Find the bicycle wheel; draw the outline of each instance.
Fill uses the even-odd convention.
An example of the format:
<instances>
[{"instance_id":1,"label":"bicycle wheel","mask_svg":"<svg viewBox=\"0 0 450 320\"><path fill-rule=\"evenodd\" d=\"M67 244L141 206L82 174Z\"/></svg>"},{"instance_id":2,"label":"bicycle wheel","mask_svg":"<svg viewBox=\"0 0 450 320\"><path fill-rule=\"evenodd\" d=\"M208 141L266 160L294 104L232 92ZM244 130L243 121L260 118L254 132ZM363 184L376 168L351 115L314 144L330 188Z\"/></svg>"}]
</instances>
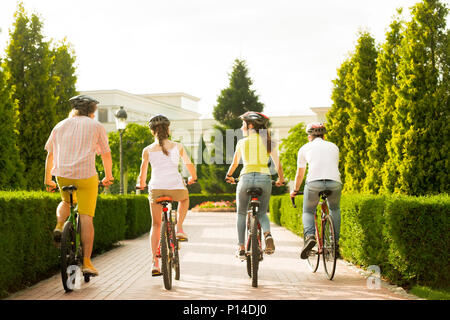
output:
<instances>
[{"instance_id":1,"label":"bicycle wheel","mask_svg":"<svg viewBox=\"0 0 450 320\"><path fill-rule=\"evenodd\" d=\"M308 255L307 260L308 265L311 271L314 273L317 271L319 265L320 257L319 248L318 239L316 239L316 243L314 247L311 250Z\"/></svg>"},{"instance_id":2,"label":"bicycle wheel","mask_svg":"<svg viewBox=\"0 0 450 320\"><path fill-rule=\"evenodd\" d=\"M75 262L79 265L83 265L83 256L84 258L83 252L83 248L81 240L81 221L80 216L78 213L77 219L77 223L76 242L76 249ZM89 283L90 279L90 275L84 275L83 273L84 281Z\"/></svg>"},{"instance_id":3,"label":"bicycle wheel","mask_svg":"<svg viewBox=\"0 0 450 320\"><path fill-rule=\"evenodd\" d=\"M72 291L75 285L75 272L74 268L68 268L72 265L76 265L75 257L76 251L76 243L75 234L72 222L68 221L64 224L62 235L61 237L60 256L60 262L62 283L65 291L68 292Z\"/></svg>"},{"instance_id":4,"label":"bicycle wheel","mask_svg":"<svg viewBox=\"0 0 450 320\"><path fill-rule=\"evenodd\" d=\"M180 278L180 267L179 250L179 246L178 241L176 237L175 229L173 226L171 229L171 239L173 242L174 249L173 254L174 258L173 259L173 267L175 271L175 280L179 280Z\"/></svg>"},{"instance_id":5,"label":"bicycle wheel","mask_svg":"<svg viewBox=\"0 0 450 320\"><path fill-rule=\"evenodd\" d=\"M331 280L333 279L335 272L337 256L336 255L336 242L333 222L330 216L328 215L323 224L322 232L323 246L323 252L322 257L323 255L324 268L328 279Z\"/></svg>"},{"instance_id":6,"label":"bicycle wheel","mask_svg":"<svg viewBox=\"0 0 450 320\"><path fill-rule=\"evenodd\" d=\"M168 236L169 235L168 230L168 225L166 221L162 222L160 242L161 248L161 264L162 268L161 269L163 276L164 285L167 290L170 290L172 286L172 260L170 256L170 248Z\"/></svg>"},{"instance_id":7,"label":"bicycle wheel","mask_svg":"<svg viewBox=\"0 0 450 320\"><path fill-rule=\"evenodd\" d=\"M251 220L251 255L250 253L251 259L251 268L252 286L257 288L258 284L258 272L260 257L260 251L258 243L258 233L257 222L256 218L252 217Z\"/></svg>"}]
</instances>

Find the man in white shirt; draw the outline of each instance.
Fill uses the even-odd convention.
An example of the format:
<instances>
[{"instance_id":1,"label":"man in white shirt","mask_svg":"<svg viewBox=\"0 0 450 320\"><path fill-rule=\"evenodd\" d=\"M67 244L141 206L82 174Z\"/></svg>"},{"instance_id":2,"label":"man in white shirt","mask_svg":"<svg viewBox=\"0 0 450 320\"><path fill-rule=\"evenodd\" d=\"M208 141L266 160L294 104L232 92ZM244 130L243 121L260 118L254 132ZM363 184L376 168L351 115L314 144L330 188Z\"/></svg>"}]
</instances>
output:
<instances>
[{"instance_id":1,"label":"man in white shirt","mask_svg":"<svg viewBox=\"0 0 450 320\"><path fill-rule=\"evenodd\" d=\"M299 149L297 163L297 172L295 180L295 187L291 195L293 198L298 192L303 180L307 165L308 169L304 191L303 202L303 214L302 219L304 231L304 246L301 252L301 259L307 259L309 251L316 245L314 216L319 200L319 192L326 190L331 190L332 192L327 199L331 217L334 225L337 248L336 252L339 257L340 213L340 201L342 186L338 165L339 165L339 148L333 143L324 140L324 135L327 131L323 123L312 123L307 125L306 130L309 142Z\"/></svg>"}]
</instances>

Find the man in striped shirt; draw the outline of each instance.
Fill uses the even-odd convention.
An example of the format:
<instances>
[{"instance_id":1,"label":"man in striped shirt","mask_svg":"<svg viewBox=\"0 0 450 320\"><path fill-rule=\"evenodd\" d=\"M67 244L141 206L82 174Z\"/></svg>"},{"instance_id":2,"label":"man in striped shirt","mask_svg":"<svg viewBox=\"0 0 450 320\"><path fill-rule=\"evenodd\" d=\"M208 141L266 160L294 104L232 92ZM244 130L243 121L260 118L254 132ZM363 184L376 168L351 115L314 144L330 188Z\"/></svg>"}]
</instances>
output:
<instances>
[{"instance_id":1,"label":"man in striped shirt","mask_svg":"<svg viewBox=\"0 0 450 320\"><path fill-rule=\"evenodd\" d=\"M57 224L54 231L54 241L60 241L64 224L70 214L70 201L68 193L62 191L62 186L74 185L78 188L74 196L73 201L78 204L78 212L80 216L82 226L81 231L81 238L83 245L83 254L84 258L82 270L84 274L88 274L94 276L98 275L98 271L94 268L90 259L93 245L94 235L93 216L94 218L98 191L98 177L95 167L95 155L100 153L105 171L105 177L102 181L103 186L108 186L113 183L111 153L105 128L97 121L93 119L99 102L88 96L80 95L69 100L73 108L68 118L58 123L53 129L45 146L48 153L45 166L45 174L44 183L47 187L47 192L56 189L56 184L51 178L55 175L61 194L62 200L57 209Z\"/></svg>"}]
</instances>

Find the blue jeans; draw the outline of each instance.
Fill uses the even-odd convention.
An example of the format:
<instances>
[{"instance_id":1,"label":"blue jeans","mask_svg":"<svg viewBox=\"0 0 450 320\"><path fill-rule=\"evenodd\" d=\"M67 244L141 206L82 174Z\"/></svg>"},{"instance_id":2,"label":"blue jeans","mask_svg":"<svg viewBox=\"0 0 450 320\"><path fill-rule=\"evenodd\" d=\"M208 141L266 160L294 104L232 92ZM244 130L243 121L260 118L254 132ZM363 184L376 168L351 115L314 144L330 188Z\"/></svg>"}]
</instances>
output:
<instances>
[{"instance_id":1,"label":"blue jeans","mask_svg":"<svg viewBox=\"0 0 450 320\"><path fill-rule=\"evenodd\" d=\"M237 220L238 245L245 245L246 221L247 213L251 199L249 195L247 195L247 189L253 187L259 187L263 190L262 194L259 198L260 204L257 216L259 222L264 233L270 231L270 222L267 214L272 187L271 176L267 174L263 174L255 172L251 172L241 176L237 186L236 192Z\"/></svg>"},{"instance_id":2,"label":"blue jeans","mask_svg":"<svg viewBox=\"0 0 450 320\"><path fill-rule=\"evenodd\" d=\"M317 181L312 181L305 184L303 200L303 215L302 219L304 230L304 236L315 235L315 229L314 216L319 200L319 192L325 190L331 190L332 194L327 199L329 210L335 229L335 233L336 243L339 243L341 218L340 209L340 203L342 184L339 182L331 180L315 180Z\"/></svg>"}]
</instances>

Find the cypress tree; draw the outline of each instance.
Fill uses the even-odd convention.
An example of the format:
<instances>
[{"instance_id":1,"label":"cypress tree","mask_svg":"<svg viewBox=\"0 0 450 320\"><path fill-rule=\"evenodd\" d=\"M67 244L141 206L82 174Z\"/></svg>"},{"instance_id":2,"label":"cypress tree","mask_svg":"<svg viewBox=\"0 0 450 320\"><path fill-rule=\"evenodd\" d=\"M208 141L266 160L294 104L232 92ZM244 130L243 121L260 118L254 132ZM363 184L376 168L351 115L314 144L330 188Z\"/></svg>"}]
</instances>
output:
<instances>
[{"instance_id":1,"label":"cypress tree","mask_svg":"<svg viewBox=\"0 0 450 320\"><path fill-rule=\"evenodd\" d=\"M15 17L14 27L10 33L10 42L7 48L7 56L5 65L7 70L7 88L13 91L12 99L18 102L18 116L17 129L19 134L18 141L21 158L25 165L24 174L27 189L42 189L46 154L44 146L53 127L56 123L55 108L57 100L55 96L55 82L51 74L52 59L48 43L43 40L43 36L41 32L42 24L37 15L32 14L30 19L26 14L23 6L20 2Z\"/></svg>"},{"instance_id":2,"label":"cypress tree","mask_svg":"<svg viewBox=\"0 0 450 320\"><path fill-rule=\"evenodd\" d=\"M235 59L232 72L229 76L229 86L221 91L221 93L217 99L217 104L214 108L213 113L214 119L221 124L214 129L221 133L224 141L214 141L214 148L211 153L213 159L223 159L222 164L214 163L208 166L207 175L200 179L200 182L204 191L212 193L234 192L235 187L228 184L224 181L231 159L226 159L226 130L231 129L235 130L241 128L242 122L238 117L247 111L255 111L259 112L263 111L264 105L260 101L254 90L250 88L253 83L252 79L248 75L248 69L244 60ZM233 143L236 147L237 140L235 136Z\"/></svg>"},{"instance_id":3,"label":"cypress tree","mask_svg":"<svg viewBox=\"0 0 450 320\"><path fill-rule=\"evenodd\" d=\"M386 165L389 168L398 167L398 178L394 186L394 192L415 195L444 192L448 192L450 186L448 157L450 144L449 131L449 59L449 49L448 30L446 30L446 17L448 13L448 8L438 0L425 0L412 7L412 20L406 24L405 35L400 48L401 61L399 67L398 85L396 107L392 137L388 149L389 159Z\"/></svg>"},{"instance_id":4,"label":"cypress tree","mask_svg":"<svg viewBox=\"0 0 450 320\"><path fill-rule=\"evenodd\" d=\"M347 78L352 74L353 66L350 58L345 60L337 71L337 78L333 80L333 86L331 98L333 102L331 108L326 115L327 121L326 127L328 132L326 138L337 145L339 149L340 155L339 167L342 183L345 183L345 164L346 150L344 141L350 137L347 130L349 119L349 111L350 105L345 98L345 93L347 90Z\"/></svg>"},{"instance_id":5,"label":"cypress tree","mask_svg":"<svg viewBox=\"0 0 450 320\"><path fill-rule=\"evenodd\" d=\"M71 105L67 102L70 98L78 94L76 90L76 84L77 78L75 74L75 55L72 47L67 42L65 38L63 41L58 42L51 52L52 57L53 55L52 71L51 75L55 78L56 82L55 95L58 99L56 106L56 122L66 119L71 109Z\"/></svg>"},{"instance_id":6,"label":"cypress tree","mask_svg":"<svg viewBox=\"0 0 450 320\"><path fill-rule=\"evenodd\" d=\"M2 66L2 62L0 59L0 123L2 124L0 127L0 168L0 190L20 189L24 184L24 180L22 174L24 166L20 159L19 150L17 143L17 132L15 128L17 117L17 106L12 98L12 91L6 87L5 78L5 74Z\"/></svg>"},{"instance_id":7,"label":"cypress tree","mask_svg":"<svg viewBox=\"0 0 450 320\"><path fill-rule=\"evenodd\" d=\"M259 98L255 91L250 88L253 83L252 79L248 75L248 70L245 61L236 59L233 66L233 70L229 77L229 86L222 90L217 100L217 104L214 108L213 115L215 120L228 129L237 129L241 127L242 122L238 117L247 111L254 111L261 112L264 108L263 103L259 102Z\"/></svg>"},{"instance_id":8,"label":"cypress tree","mask_svg":"<svg viewBox=\"0 0 450 320\"><path fill-rule=\"evenodd\" d=\"M345 183L344 190L352 192L361 192L363 181L366 175L364 168L367 161L367 152L368 144L364 133L364 129L367 125L369 116L373 108L372 95L376 88L376 67L377 51L373 37L367 32L360 32L355 52L351 59L352 67L352 73L346 79L346 90L344 95L345 99L349 104L348 112L349 116L349 121L346 130L349 139L344 139L344 144L346 152L345 157Z\"/></svg>"},{"instance_id":9,"label":"cypress tree","mask_svg":"<svg viewBox=\"0 0 450 320\"><path fill-rule=\"evenodd\" d=\"M383 170L383 166L387 159L387 153L386 144L391 138L391 132L393 124L393 116L397 97L395 92L398 88L398 66L400 62L399 48L403 37L403 30L404 22L398 16L391 24L386 36L386 41L382 46L378 56L376 72L377 78L377 89L373 95L374 106L373 111L369 116L366 131L368 146L368 160L366 170L367 176L364 182L364 186L363 190L370 193L377 193L383 184L383 179L386 186L391 185L393 181L397 176L395 167ZM389 191L390 187L384 191ZM401 10L397 11L400 15Z\"/></svg>"}]
</instances>

